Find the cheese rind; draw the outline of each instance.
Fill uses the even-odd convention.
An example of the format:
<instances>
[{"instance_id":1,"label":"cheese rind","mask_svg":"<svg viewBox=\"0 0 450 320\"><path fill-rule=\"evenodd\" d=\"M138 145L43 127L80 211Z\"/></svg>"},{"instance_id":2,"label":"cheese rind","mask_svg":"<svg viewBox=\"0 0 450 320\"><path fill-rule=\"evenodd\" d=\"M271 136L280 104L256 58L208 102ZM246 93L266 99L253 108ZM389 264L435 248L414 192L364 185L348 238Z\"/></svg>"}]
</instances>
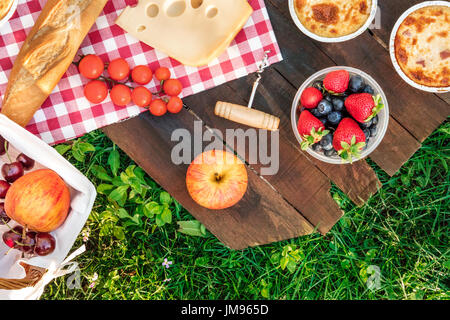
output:
<instances>
[{"instance_id":1,"label":"cheese rind","mask_svg":"<svg viewBox=\"0 0 450 320\"><path fill-rule=\"evenodd\" d=\"M136 7L127 7L117 19L116 24L141 41L188 66L199 66L206 65L223 53L245 24L251 15L253 10L246 0L205 0L201 1L183 0L140 0Z\"/></svg>"}]
</instances>

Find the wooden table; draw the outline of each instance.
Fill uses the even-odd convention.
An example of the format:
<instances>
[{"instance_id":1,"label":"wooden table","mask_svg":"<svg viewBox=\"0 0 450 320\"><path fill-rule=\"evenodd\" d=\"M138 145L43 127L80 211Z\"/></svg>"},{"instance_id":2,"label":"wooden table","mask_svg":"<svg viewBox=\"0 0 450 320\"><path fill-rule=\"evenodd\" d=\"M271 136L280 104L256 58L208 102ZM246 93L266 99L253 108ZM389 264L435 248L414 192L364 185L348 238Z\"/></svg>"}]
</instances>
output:
<instances>
[{"instance_id":1,"label":"wooden table","mask_svg":"<svg viewBox=\"0 0 450 320\"><path fill-rule=\"evenodd\" d=\"M420 148L421 144L450 114L450 96L426 93L412 88L401 79L392 66L388 51L389 36L397 19L407 9L421 0L379 0L382 29L368 31L352 41L335 44L320 43L312 40L300 32L290 17L287 0L265 0L268 10L285 61L274 65L265 72L254 103L261 110L280 117L280 170L277 175L261 177L258 172L262 165L248 165L249 188L243 200L232 208L216 212L198 206L188 195L185 184L187 165L174 165L171 160L171 149L177 142L171 142L171 135L174 129L185 128L192 132L195 120L203 121L203 129L216 128L224 133L227 128L247 128L214 115L214 106L217 100L227 101L247 105L255 74L239 79L203 93L186 98L184 102L188 108L177 115L169 115L159 118L147 114L107 127L103 131L140 166L224 244L234 249L241 249L310 234L316 230L323 234L328 232L343 214L329 193L332 180L357 205L362 205L377 191L381 184L376 174L365 160L349 165L329 165L314 159L300 149L291 128L290 115L292 101L299 86L311 75L321 69L336 65L344 65L359 68L371 75L383 88L389 102L391 116L388 130L381 144L369 157L389 175L394 175L407 160Z\"/></svg>"}]
</instances>

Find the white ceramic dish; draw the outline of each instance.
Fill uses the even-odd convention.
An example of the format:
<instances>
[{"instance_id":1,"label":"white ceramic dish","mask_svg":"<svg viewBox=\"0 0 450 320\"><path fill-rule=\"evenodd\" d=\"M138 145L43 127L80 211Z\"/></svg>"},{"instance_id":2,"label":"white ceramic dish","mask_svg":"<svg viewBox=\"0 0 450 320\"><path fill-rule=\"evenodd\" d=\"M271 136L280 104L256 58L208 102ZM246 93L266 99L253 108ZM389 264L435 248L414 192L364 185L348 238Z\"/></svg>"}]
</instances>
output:
<instances>
[{"instance_id":1,"label":"white ceramic dish","mask_svg":"<svg viewBox=\"0 0 450 320\"><path fill-rule=\"evenodd\" d=\"M15 12L17 8L18 2L18 0L15 0L12 5L8 13L7 14L4 18L0 20L0 32L2 27L9 19L10 19Z\"/></svg>"},{"instance_id":2,"label":"white ceramic dish","mask_svg":"<svg viewBox=\"0 0 450 320\"><path fill-rule=\"evenodd\" d=\"M11 145L11 156L14 160L17 153L24 153L36 161L35 170L41 168L47 168L57 172L69 187L71 195L71 205L69 214L63 225L50 233L56 238L56 247L54 252L46 256L41 257L37 256L29 259L20 259L20 251L13 249L6 255L4 254L10 249L0 239L0 278L21 279L25 276L25 270L18 264L22 261L30 265L48 269L59 268L70 251L75 241L90 215L96 196L96 190L93 184L78 170L65 159L53 148L0 113L0 133ZM25 299L31 297L38 298L42 293L39 289L43 290L43 283L52 279L50 275L44 276L35 287L31 287L18 290L0 290L0 299ZM0 235L8 230L7 226L0 225ZM0 166L8 159L6 155L0 157ZM15 222L11 220L10 225L15 226Z\"/></svg>"},{"instance_id":3,"label":"white ceramic dish","mask_svg":"<svg viewBox=\"0 0 450 320\"><path fill-rule=\"evenodd\" d=\"M376 16L378 6L377 5L377 0L372 0L371 12L369 17L365 24L355 32L345 36L333 38L325 37L320 36L308 30L300 21L297 15L294 5L294 0L289 0L289 8L291 16L293 20L296 25L302 32L308 36L313 39L321 42L334 43L347 41L356 37L360 35L369 28L370 25Z\"/></svg>"},{"instance_id":4,"label":"white ceramic dish","mask_svg":"<svg viewBox=\"0 0 450 320\"><path fill-rule=\"evenodd\" d=\"M389 108L387 99L382 89L376 81L370 76L361 70L344 66L337 66L324 69L316 73L306 80L299 89L292 104L291 115L291 122L294 133L299 144L301 144L302 140L297 128L299 114L297 111L300 101L301 95L306 88L311 87L316 80L323 80L328 73L337 70L347 70L350 74L350 76L355 75L360 75L367 84L371 85L375 92L375 95L380 94L385 107L378 113L379 120L378 125L378 134L369 140L367 148L361 153L361 157L359 159L355 158L353 162L360 160L368 156L376 149L383 139L388 127L389 119ZM328 157L320 153L316 152L311 148L307 148L307 152L313 157L324 162L334 164L347 164L337 155L332 157Z\"/></svg>"},{"instance_id":5,"label":"white ceramic dish","mask_svg":"<svg viewBox=\"0 0 450 320\"><path fill-rule=\"evenodd\" d=\"M399 65L396 58L395 51L395 40L397 32L400 26L403 22L410 14L419 9L430 6L446 6L450 7L450 1L427 1L418 4L412 7L403 13L395 24L391 34L390 41L390 56L395 69L402 79L410 85L420 90L428 92L437 93L445 93L450 92L450 86L446 87L430 87L416 83L405 74Z\"/></svg>"}]
</instances>

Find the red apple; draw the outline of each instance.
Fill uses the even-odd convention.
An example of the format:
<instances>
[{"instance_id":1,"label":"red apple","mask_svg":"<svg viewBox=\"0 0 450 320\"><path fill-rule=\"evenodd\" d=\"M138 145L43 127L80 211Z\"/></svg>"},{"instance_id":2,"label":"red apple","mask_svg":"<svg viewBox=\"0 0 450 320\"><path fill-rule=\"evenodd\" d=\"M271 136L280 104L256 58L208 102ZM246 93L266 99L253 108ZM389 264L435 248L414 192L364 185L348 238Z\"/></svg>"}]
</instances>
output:
<instances>
[{"instance_id":1,"label":"red apple","mask_svg":"<svg viewBox=\"0 0 450 320\"><path fill-rule=\"evenodd\" d=\"M47 169L41 169L27 174L15 181L8 190L5 200L5 211L8 216L20 224L27 227L31 230L39 232L49 232L58 228L65 220L68 214L70 206L70 193L68 187L58 174L51 170Z\"/></svg>"},{"instance_id":2,"label":"red apple","mask_svg":"<svg viewBox=\"0 0 450 320\"><path fill-rule=\"evenodd\" d=\"M200 155L192 162L187 171L186 181L188 192L195 202L204 207L218 210L227 208L232 206L241 200L246 192L248 184L248 179L246 167L234 154L225 151L217 150L211 150Z\"/></svg>"}]
</instances>

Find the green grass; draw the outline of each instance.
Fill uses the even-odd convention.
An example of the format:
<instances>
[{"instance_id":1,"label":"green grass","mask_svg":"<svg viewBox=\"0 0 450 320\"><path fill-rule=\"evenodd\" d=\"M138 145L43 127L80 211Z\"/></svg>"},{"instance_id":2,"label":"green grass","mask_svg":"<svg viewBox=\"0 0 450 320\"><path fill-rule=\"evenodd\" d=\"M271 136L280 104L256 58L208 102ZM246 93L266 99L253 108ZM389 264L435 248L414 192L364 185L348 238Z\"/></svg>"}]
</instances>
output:
<instances>
[{"instance_id":1,"label":"green grass","mask_svg":"<svg viewBox=\"0 0 450 320\"><path fill-rule=\"evenodd\" d=\"M390 177L372 163L384 187L363 207L358 208L336 187L332 188L332 195L346 213L326 237L316 234L274 244L238 251L228 249L209 233L204 237L194 237L177 232L176 221L193 220L192 216L174 201L166 206L172 213L173 221L157 228L154 218L140 217L139 224L128 223L130 219L117 217L116 205L104 195L99 195L86 227L90 229L87 252L77 259L81 267L82 289L68 290L65 277L48 284L43 299L261 299L265 298L276 299L449 299L449 273L450 263L448 226L450 201L450 180L448 167L450 156L450 123L446 122L425 141L422 148L412 157L394 177ZM103 183L93 174L96 164L108 168L108 157L114 145L103 133L96 131L80 139L95 146L95 152L88 152L86 158L79 161L69 152L65 155L97 185ZM379 266L382 275L381 288L373 291L367 288L366 281L370 275L370 266ZM161 204L162 189L146 176L148 188L145 199ZM292 245L289 266L283 270L280 266L281 253ZM125 154L120 152L120 173L133 163ZM129 213L139 205L128 200L124 206ZM105 211L114 212L106 216L113 221L112 227L105 228ZM174 262L168 270L161 265L165 258ZM95 273L99 275L93 288L89 288ZM84 243L80 234L74 249ZM114 225L120 231L114 236ZM168 277L172 281L164 282Z\"/></svg>"}]
</instances>

